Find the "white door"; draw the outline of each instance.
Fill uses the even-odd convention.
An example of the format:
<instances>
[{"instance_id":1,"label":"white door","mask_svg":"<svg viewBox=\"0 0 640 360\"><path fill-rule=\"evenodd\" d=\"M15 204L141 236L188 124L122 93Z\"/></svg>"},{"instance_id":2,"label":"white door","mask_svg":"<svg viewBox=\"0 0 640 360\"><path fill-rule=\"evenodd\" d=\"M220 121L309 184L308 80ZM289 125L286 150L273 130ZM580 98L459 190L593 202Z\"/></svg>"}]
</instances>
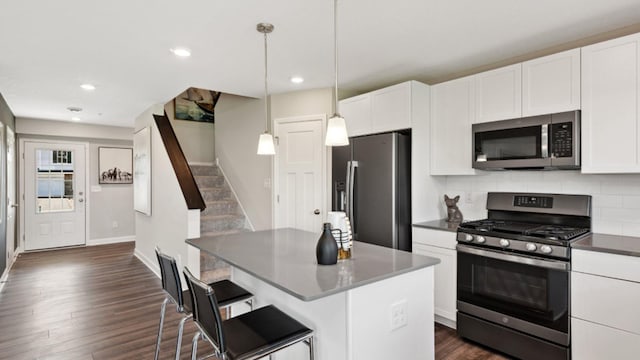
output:
<instances>
[{"instance_id":1,"label":"white door","mask_svg":"<svg viewBox=\"0 0 640 360\"><path fill-rule=\"evenodd\" d=\"M11 129L7 128L7 135L6 133L7 145L7 213L6 238L7 260L11 262L15 249L16 209L17 208L16 189L16 167L15 134Z\"/></svg>"},{"instance_id":2,"label":"white door","mask_svg":"<svg viewBox=\"0 0 640 360\"><path fill-rule=\"evenodd\" d=\"M325 178L326 148L324 144L324 116L276 120L275 133L278 139L278 146L276 150L275 163L276 182L275 221L276 228L288 227L320 233L323 220L326 216L325 195Z\"/></svg>"},{"instance_id":3,"label":"white door","mask_svg":"<svg viewBox=\"0 0 640 360\"><path fill-rule=\"evenodd\" d=\"M24 196L25 212L25 249L29 250L51 248L85 244L85 156L86 146L82 144L26 142L24 155L25 163Z\"/></svg>"}]
</instances>

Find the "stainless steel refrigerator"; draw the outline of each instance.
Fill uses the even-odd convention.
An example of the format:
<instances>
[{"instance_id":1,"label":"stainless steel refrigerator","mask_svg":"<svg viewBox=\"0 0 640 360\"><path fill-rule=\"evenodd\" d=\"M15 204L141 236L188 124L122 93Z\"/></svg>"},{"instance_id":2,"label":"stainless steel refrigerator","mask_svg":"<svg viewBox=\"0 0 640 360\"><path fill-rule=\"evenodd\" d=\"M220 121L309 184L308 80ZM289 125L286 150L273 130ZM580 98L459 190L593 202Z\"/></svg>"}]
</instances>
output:
<instances>
[{"instance_id":1,"label":"stainless steel refrigerator","mask_svg":"<svg viewBox=\"0 0 640 360\"><path fill-rule=\"evenodd\" d=\"M350 146L332 147L332 210L337 211L345 211L350 219L355 240L407 251L411 250L411 136L410 130L397 132L386 133L350 138Z\"/></svg>"}]
</instances>

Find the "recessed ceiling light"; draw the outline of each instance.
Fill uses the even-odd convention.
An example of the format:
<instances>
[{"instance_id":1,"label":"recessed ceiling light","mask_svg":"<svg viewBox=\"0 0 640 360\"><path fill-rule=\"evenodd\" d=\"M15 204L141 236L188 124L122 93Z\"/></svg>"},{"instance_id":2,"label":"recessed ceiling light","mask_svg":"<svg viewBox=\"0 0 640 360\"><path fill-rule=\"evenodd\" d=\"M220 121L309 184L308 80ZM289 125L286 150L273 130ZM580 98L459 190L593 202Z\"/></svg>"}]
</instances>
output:
<instances>
[{"instance_id":1,"label":"recessed ceiling light","mask_svg":"<svg viewBox=\"0 0 640 360\"><path fill-rule=\"evenodd\" d=\"M83 109L82 108L73 106L69 106L68 108L67 106L67 110L69 110L71 112L81 112Z\"/></svg>"},{"instance_id":2,"label":"recessed ceiling light","mask_svg":"<svg viewBox=\"0 0 640 360\"><path fill-rule=\"evenodd\" d=\"M295 84L299 84L304 82L304 78L303 78L299 76L293 76L295 77L291 77L290 81Z\"/></svg>"},{"instance_id":3,"label":"recessed ceiling light","mask_svg":"<svg viewBox=\"0 0 640 360\"><path fill-rule=\"evenodd\" d=\"M80 85L81 88L87 91L92 91L96 89L96 88L93 84L85 83Z\"/></svg>"},{"instance_id":4,"label":"recessed ceiling light","mask_svg":"<svg viewBox=\"0 0 640 360\"><path fill-rule=\"evenodd\" d=\"M78 117L72 117L71 120L74 121L80 121L82 120Z\"/></svg>"},{"instance_id":5,"label":"recessed ceiling light","mask_svg":"<svg viewBox=\"0 0 640 360\"><path fill-rule=\"evenodd\" d=\"M189 49L181 47L176 47L178 48L173 48L169 50L175 55L179 57L187 57L191 56L191 52Z\"/></svg>"}]
</instances>

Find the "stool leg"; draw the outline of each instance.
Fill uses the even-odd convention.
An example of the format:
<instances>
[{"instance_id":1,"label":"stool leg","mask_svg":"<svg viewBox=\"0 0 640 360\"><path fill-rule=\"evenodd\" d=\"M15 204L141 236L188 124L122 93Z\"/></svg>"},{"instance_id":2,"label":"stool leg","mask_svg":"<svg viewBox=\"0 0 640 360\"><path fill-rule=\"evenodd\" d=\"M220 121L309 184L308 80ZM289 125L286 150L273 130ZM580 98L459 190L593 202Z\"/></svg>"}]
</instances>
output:
<instances>
[{"instance_id":1,"label":"stool leg","mask_svg":"<svg viewBox=\"0 0 640 360\"><path fill-rule=\"evenodd\" d=\"M197 360L197 343L201 333L199 330L194 336L192 340L192 348L191 359L193 360Z\"/></svg>"},{"instance_id":2,"label":"stool leg","mask_svg":"<svg viewBox=\"0 0 640 360\"><path fill-rule=\"evenodd\" d=\"M158 360L159 356L160 346L162 334L164 318L165 314L166 306L170 298L166 297L163 302L161 308L160 320L158 332L157 340L154 360Z\"/></svg>"},{"instance_id":3,"label":"stool leg","mask_svg":"<svg viewBox=\"0 0 640 360\"><path fill-rule=\"evenodd\" d=\"M308 340L309 349L310 353L310 360L314 360L314 345L313 341L314 339L312 335Z\"/></svg>"},{"instance_id":4,"label":"stool leg","mask_svg":"<svg viewBox=\"0 0 640 360\"><path fill-rule=\"evenodd\" d=\"M191 314L182 318L179 324L176 351L176 355L175 360L180 360L180 353L182 341L182 338L184 327L185 322L193 316Z\"/></svg>"}]
</instances>

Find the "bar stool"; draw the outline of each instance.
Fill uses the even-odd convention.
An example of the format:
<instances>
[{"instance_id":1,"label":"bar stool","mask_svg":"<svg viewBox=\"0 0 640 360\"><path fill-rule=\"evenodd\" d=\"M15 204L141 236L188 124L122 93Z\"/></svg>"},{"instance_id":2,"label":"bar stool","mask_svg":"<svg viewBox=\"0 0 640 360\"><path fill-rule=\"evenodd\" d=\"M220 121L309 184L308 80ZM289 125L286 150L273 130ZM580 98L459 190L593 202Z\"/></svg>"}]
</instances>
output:
<instances>
[{"instance_id":1,"label":"bar stool","mask_svg":"<svg viewBox=\"0 0 640 360\"><path fill-rule=\"evenodd\" d=\"M176 311L183 315L178 328L178 335L176 349L176 360L179 360L184 326L185 321L192 317L192 307L191 296L188 290L183 291L181 282L176 262L174 258L161 252L157 245L155 249L161 271L162 287L166 296L162 304L158 334L155 352L155 360L159 358L160 345L161 341L164 320L167 303L171 302L176 305ZM246 302L253 309L253 294L247 291L243 288L228 280L222 280L207 285L219 292L221 300L219 306L227 309L227 316L229 313L229 307L234 304L241 302Z\"/></svg>"},{"instance_id":2,"label":"bar stool","mask_svg":"<svg viewBox=\"0 0 640 360\"><path fill-rule=\"evenodd\" d=\"M209 342L215 348L215 356L223 360L252 360L267 356L289 346L303 341L308 344L310 360L314 360L313 331L281 311L272 304L226 320L222 320L218 304L218 294L214 288L194 277L186 267L183 270L190 292L193 305L194 303L193 319L199 330L192 339L192 360L197 360L197 342L201 338Z\"/></svg>"}]
</instances>

